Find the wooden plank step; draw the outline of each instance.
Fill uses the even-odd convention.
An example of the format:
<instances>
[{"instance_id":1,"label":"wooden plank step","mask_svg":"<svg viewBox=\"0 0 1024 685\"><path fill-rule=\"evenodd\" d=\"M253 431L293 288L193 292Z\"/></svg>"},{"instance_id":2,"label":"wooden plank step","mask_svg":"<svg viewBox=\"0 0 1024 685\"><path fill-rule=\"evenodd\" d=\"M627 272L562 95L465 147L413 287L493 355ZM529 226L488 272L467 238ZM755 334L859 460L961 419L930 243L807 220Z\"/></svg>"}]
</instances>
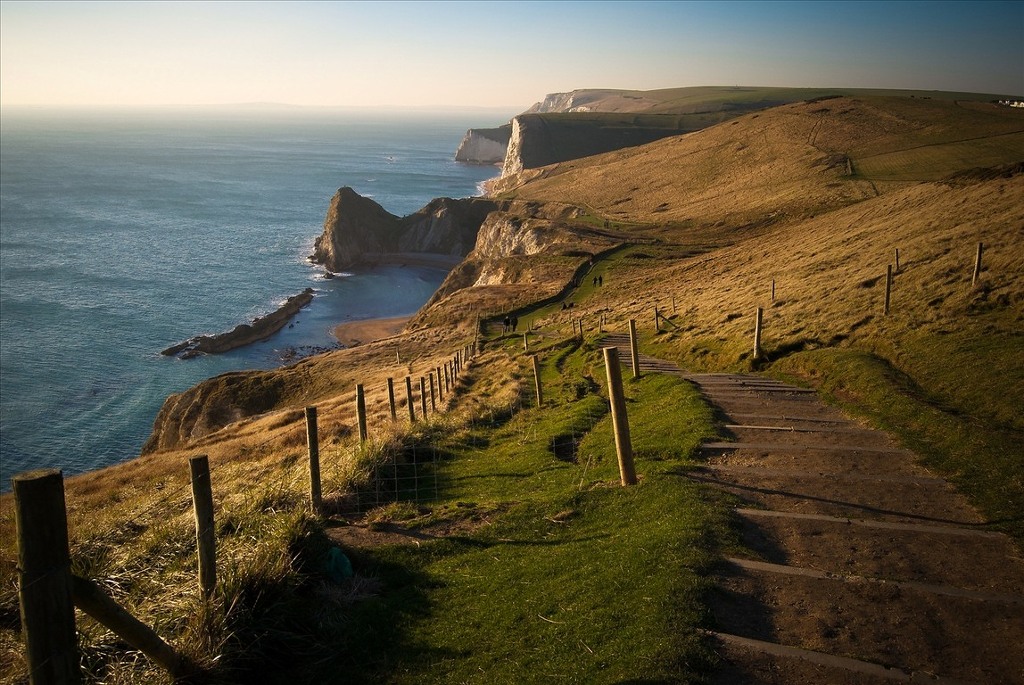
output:
<instances>
[{"instance_id":1,"label":"wooden plank step","mask_svg":"<svg viewBox=\"0 0 1024 685\"><path fill-rule=\"evenodd\" d=\"M754 430L777 431L783 431L805 433L878 433L874 429L862 428L812 428L788 426L749 425L739 424L725 424L724 427L731 430Z\"/></svg>"},{"instance_id":2,"label":"wooden plank step","mask_svg":"<svg viewBox=\"0 0 1024 685\"><path fill-rule=\"evenodd\" d=\"M873 447L853 445L831 445L827 444L813 445L805 445L785 443L755 443L733 442L709 442L700 446L702 450L741 450L774 451L819 450L849 452L861 452L903 454L913 454L904 449L884 447Z\"/></svg>"},{"instance_id":3,"label":"wooden plank step","mask_svg":"<svg viewBox=\"0 0 1024 685\"><path fill-rule=\"evenodd\" d=\"M948 596L964 598L979 601L1024 605L1024 597L998 594L969 590L948 585L926 583L915 581L901 581L853 575L836 574L809 568L791 566L737 558L726 558L728 563L745 570L803 577L849 583L872 583Z\"/></svg>"},{"instance_id":4,"label":"wooden plank step","mask_svg":"<svg viewBox=\"0 0 1024 685\"><path fill-rule=\"evenodd\" d=\"M868 519L855 519L818 514L779 511L775 510L746 508L735 508L735 512L744 516L783 518L810 520L874 528L917 532L927 534L997 538L1005 537L1002 533L984 530L951 526L940 526Z\"/></svg>"},{"instance_id":5,"label":"wooden plank step","mask_svg":"<svg viewBox=\"0 0 1024 685\"><path fill-rule=\"evenodd\" d=\"M713 383L703 382L696 384L703 390L707 390L714 393L723 392L775 392L801 394L815 394L816 390L783 385L764 384L722 383Z\"/></svg>"},{"instance_id":6,"label":"wooden plank step","mask_svg":"<svg viewBox=\"0 0 1024 685\"><path fill-rule=\"evenodd\" d=\"M854 425L851 421L841 418L834 419L815 417L786 414L767 414L753 413L727 412L727 416L734 419L746 418L757 419L769 419L785 421L797 421L821 423L832 423ZM860 429L863 430L871 430L869 429Z\"/></svg>"},{"instance_id":7,"label":"wooden plank step","mask_svg":"<svg viewBox=\"0 0 1024 685\"><path fill-rule=\"evenodd\" d=\"M714 631L708 631L708 634L726 644L770 654L774 656L803 660L826 667L835 668L893 681L912 683L931 683L935 685L966 685L964 681L947 678L928 673L921 673L835 655Z\"/></svg>"},{"instance_id":8,"label":"wooden plank step","mask_svg":"<svg viewBox=\"0 0 1024 685\"><path fill-rule=\"evenodd\" d=\"M898 476L879 474L864 474L844 472L831 472L801 471L744 466L711 465L693 469L694 472L705 471L733 474L751 475L764 478L821 478L839 480L848 480L925 485L945 485L945 480L938 478L907 476Z\"/></svg>"}]
</instances>

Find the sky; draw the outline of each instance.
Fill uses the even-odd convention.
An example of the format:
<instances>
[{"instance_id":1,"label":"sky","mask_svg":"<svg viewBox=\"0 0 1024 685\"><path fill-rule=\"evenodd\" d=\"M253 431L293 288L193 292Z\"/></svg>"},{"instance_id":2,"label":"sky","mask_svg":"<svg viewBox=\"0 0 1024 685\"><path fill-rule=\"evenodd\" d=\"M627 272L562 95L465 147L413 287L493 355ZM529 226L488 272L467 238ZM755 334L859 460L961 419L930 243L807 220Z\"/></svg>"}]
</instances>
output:
<instances>
[{"instance_id":1,"label":"sky","mask_svg":"<svg viewBox=\"0 0 1024 685\"><path fill-rule=\"evenodd\" d=\"M473 107L524 110L548 93L585 88L651 89L711 85L922 89L1024 95L1024 2L812 2L593 2L22 2L2 0L0 4L0 105L105 106L217 105L259 102L306 106L401 107Z\"/></svg>"}]
</instances>

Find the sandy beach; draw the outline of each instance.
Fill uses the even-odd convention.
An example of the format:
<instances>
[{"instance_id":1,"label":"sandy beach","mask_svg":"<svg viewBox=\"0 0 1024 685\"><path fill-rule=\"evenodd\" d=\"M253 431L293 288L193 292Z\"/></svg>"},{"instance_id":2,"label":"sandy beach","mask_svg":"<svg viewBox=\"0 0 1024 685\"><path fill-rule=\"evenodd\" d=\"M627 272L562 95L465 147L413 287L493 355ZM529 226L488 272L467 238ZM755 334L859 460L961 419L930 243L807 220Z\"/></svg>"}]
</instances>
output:
<instances>
[{"instance_id":1,"label":"sandy beach","mask_svg":"<svg viewBox=\"0 0 1024 685\"><path fill-rule=\"evenodd\" d=\"M395 335L401 332L405 325L411 317L406 315L401 317L370 319L343 323L333 327L333 333L340 343L347 347L351 347L370 342Z\"/></svg>"}]
</instances>

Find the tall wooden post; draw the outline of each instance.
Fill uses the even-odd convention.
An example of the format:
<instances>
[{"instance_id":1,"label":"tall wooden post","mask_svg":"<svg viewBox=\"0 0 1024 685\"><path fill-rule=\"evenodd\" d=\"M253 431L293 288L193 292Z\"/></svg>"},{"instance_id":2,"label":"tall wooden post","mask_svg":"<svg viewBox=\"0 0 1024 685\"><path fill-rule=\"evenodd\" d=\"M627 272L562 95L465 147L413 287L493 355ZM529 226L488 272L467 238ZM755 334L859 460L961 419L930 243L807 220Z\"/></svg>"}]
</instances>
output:
<instances>
[{"instance_id":1,"label":"tall wooden post","mask_svg":"<svg viewBox=\"0 0 1024 685\"><path fill-rule=\"evenodd\" d=\"M763 316L763 309L759 306L756 310L754 341L754 359L760 359L762 355L761 339Z\"/></svg>"},{"instance_id":2,"label":"tall wooden post","mask_svg":"<svg viewBox=\"0 0 1024 685\"><path fill-rule=\"evenodd\" d=\"M977 248L975 264L972 279L972 286L977 284L977 283L980 278L982 267L983 243L979 241Z\"/></svg>"},{"instance_id":3,"label":"tall wooden post","mask_svg":"<svg viewBox=\"0 0 1024 685\"><path fill-rule=\"evenodd\" d=\"M531 356L533 370L535 379L535 389L537 402L537 406L539 407L543 406L543 393L541 377L541 371L538 357L536 354Z\"/></svg>"},{"instance_id":4,"label":"tall wooden post","mask_svg":"<svg viewBox=\"0 0 1024 685\"><path fill-rule=\"evenodd\" d=\"M361 383L356 385L356 406L357 420L359 440L360 444L364 443L368 438L368 433L364 387Z\"/></svg>"},{"instance_id":5,"label":"tall wooden post","mask_svg":"<svg viewBox=\"0 0 1024 685\"><path fill-rule=\"evenodd\" d=\"M432 413L436 413L435 392L435 378L434 373L432 370L429 374L430 402L430 408Z\"/></svg>"},{"instance_id":6,"label":"tall wooden post","mask_svg":"<svg viewBox=\"0 0 1024 685\"><path fill-rule=\"evenodd\" d=\"M629 332L632 373L634 379L639 379L640 375L638 345L635 319L629 319Z\"/></svg>"},{"instance_id":7,"label":"tall wooden post","mask_svg":"<svg viewBox=\"0 0 1024 685\"><path fill-rule=\"evenodd\" d=\"M890 302L892 286L892 279L893 269L892 265L887 265L887 270L885 284L885 292L883 314L888 315L890 311Z\"/></svg>"},{"instance_id":8,"label":"tall wooden post","mask_svg":"<svg viewBox=\"0 0 1024 685\"><path fill-rule=\"evenodd\" d=\"M390 412L393 422L397 420L397 415L393 379L389 377L387 380L387 384Z\"/></svg>"},{"instance_id":9,"label":"tall wooden post","mask_svg":"<svg viewBox=\"0 0 1024 685\"><path fill-rule=\"evenodd\" d=\"M655 306L655 316L656 328L656 332L660 333L660 320L661 316L659 310L657 306Z\"/></svg>"},{"instance_id":10,"label":"tall wooden post","mask_svg":"<svg viewBox=\"0 0 1024 685\"><path fill-rule=\"evenodd\" d=\"M317 416L317 410L315 406L305 407L305 413L307 432L307 441L309 457L310 487L310 499L311 507L314 513L320 513L322 502L322 496L320 474Z\"/></svg>"},{"instance_id":11,"label":"tall wooden post","mask_svg":"<svg viewBox=\"0 0 1024 685\"><path fill-rule=\"evenodd\" d=\"M627 414L617 348L613 347L607 347L602 349L606 368L614 434L620 472L620 478L622 486L633 485L637 483L632 450L630 432Z\"/></svg>"},{"instance_id":12,"label":"tall wooden post","mask_svg":"<svg viewBox=\"0 0 1024 685\"><path fill-rule=\"evenodd\" d=\"M410 423L415 423L416 419L415 414L415 409L413 399L413 394L411 380L410 376L406 376L405 381L407 393L407 404Z\"/></svg>"},{"instance_id":13,"label":"tall wooden post","mask_svg":"<svg viewBox=\"0 0 1024 685\"><path fill-rule=\"evenodd\" d=\"M438 386L438 402L443 401L444 398L443 393L445 390L444 383L442 383L442 370L440 365L435 367L435 371L437 376Z\"/></svg>"},{"instance_id":14,"label":"tall wooden post","mask_svg":"<svg viewBox=\"0 0 1024 685\"><path fill-rule=\"evenodd\" d=\"M422 375L419 379L420 402L421 406L421 415L425 420L427 416L427 402L425 378Z\"/></svg>"},{"instance_id":15,"label":"tall wooden post","mask_svg":"<svg viewBox=\"0 0 1024 685\"><path fill-rule=\"evenodd\" d=\"M198 556L198 579L202 597L208 601L214 596L216 585L216 540L214 524L214 512L211 479L207 455L199 455L189 459Z\"/></svg>"},{"instance_id":16,"label":"tall wooden post","mask_svg":"<svg viewBox=\"0 0 1024 685\"><path fill-rule=\"evenodd\" d=\"M445 392L449 392L450 388L450 378L448 364L446 361L443 365L444 378L444 382Z\"/></svg>"},{"instance_id":17,"label":"tall wooden post","mask_svg":"<svg viewBox=\"0 0 1024 685\"><path fill-rule=\"evenodd\" d=\"M396 346L396 363L400 365L402 362L400 351L400 347Z\"/></svg>"},{"instance_id":18,"label":"tall wooden post","mask_svg":"<svg viewBox=\"0 0 1024 685\"><path fill-rule=\"evenodd\" d=\"M81 682L71 584L69 543L62 473L58 470L44 469L17 474L12 480L15 503L15 515L18 543L19 604L31 685L55 685Z\"/></svg>"}]
</instances>

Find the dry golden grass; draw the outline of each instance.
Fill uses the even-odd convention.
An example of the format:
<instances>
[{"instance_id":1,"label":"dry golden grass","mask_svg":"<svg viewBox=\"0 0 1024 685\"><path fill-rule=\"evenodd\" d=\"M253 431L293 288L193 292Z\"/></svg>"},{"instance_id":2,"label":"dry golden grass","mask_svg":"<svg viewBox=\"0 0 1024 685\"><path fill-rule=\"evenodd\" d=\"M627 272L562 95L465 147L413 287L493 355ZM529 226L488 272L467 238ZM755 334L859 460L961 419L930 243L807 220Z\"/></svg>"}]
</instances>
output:
<instances>
[{"instance_id":1,"label":"dry golden grass","mask_svg":"<svg viewBox=\"0 0 1024 685\"><path fill-rule=\"evenodd\" d=\"M588 256L625 240L640 245L598 264L605 286L581 289L572 316L586 318L589 331L603 313L610 329L625 330L628 319L637 319L647 348L693 369L751 369L754 309L765 307L764 349L772 362L812 349L855 350L878 357L909 378L928 402L1003 436L1024 432L1018 408L1024 405L1024 174L933 181L966 168L1024 160L1024 114L977 103L837 98L752 114L702 132L527 173L503 186L522 201L513 209L559 233L551 251L527 257L480 258L475 274L491 274L477 287L451 288L394 338L310 358L276 371L217 378L182 395L179 415L167 423L159 450L121 465L68 479L66 484L71 534L81 572L95 570L143 619L189 637L190 651L202 660L219 651L209 636L225 634L203 624L189 597L194 585L189 511L188 456L209 455L216 503L232 531L255 525L252 511L268 517L247 547L244 536L230 535L224 551L234 567L288 574L287 545L302 529L307 485L304 406L318 406L325 492L338 493L363 475L355 447L355 385L364 384L374 444L384 450L400 437L390 422L385 379L394 378L397 400L404 401L406 374L417 382L477 336L476 318L519 309L560 292ZM461 391L448 399L445 430L457 431L461 420L505 411L524 393L525 363L497 349L485 352L486 374L470 367ZM7 618L0 631L0 670L17 675L23 669L16 627L13 508L7 495L0 499L0 609ZM554 307L530 319L549 335L569 333L569 315ZM890 315L882 316L885 271L900 250ZM970 286L976 243L986 244L982 284ZM653 307L673 317L660 336L653 333ZM1019 471L1006 474L1009 496L1024 489ZM109 639L90 631L92 643L106 645ZM122 665L128 682L140 672Z\"/></svg>"},{"instance_id":2,"label":"dry golden grass","mask_svg":"<svg viewBox=\"0 0 1024 685\"><path fill-rule=\"evenodd\" d=\"M517 178L505 179L498 189L522 199L566 202L586 207L607 218L650 224L685 222L731 228L755 222L784 220L815 215L872 197L881 189L861 167L862 159L893 175L896 170L903 181L934 180L967 166L985 166L1024 159L1024 117L1018 111L973 102L968 108L953 102L887 98L881 99L836 98L817 102L791 104L765 113L750 114L703 131L590 158L554 165L525 175L526 182L516 187ZM987 152L975 162L964 154L966 141ZM845 162L851 159L853 176Z\"/></svg>"}]
</instances>

